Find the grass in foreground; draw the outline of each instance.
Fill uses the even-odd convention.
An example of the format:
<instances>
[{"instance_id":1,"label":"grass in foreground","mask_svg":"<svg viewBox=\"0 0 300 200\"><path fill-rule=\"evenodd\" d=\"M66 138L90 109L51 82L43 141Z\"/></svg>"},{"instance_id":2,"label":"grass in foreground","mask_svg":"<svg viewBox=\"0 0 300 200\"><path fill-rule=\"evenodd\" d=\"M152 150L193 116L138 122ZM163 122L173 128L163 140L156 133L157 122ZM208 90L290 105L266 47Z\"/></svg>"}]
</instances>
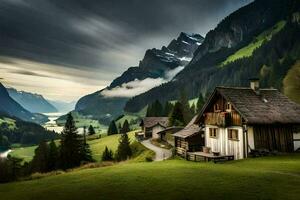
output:
<instances>
[{"instance_id":1,"label":"grass in foreground","mask_svg":"<svg viewBox=\"0 0 300 200\"><path fill-rule=\"evenodd\" d=\"M159 162L144 163L124 163L108 167L76 171L30 181L12 183L0 185L0 194L1 198L6 200L23 199L23 200L30 199L68 199L72 200L81 199L162 199L232 199L299 199L300 171L300 154L297 155L268 157L229 162L223 164L203 163L190 162L183 160L171 160Z\"/></svg>"}]
</instances>

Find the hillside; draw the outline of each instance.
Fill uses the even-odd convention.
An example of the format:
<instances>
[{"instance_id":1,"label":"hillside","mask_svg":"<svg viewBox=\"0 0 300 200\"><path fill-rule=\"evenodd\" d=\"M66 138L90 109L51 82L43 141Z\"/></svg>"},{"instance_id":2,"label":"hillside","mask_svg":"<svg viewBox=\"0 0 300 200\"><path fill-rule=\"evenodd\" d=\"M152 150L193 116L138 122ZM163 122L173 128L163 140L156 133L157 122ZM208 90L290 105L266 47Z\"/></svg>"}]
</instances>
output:
<instances>
[{"instance_id":1,"label":"hillside","mask_svg":"<svg viewBox=\"0 0 300 200\"><path fill-rule=\"evenodd\" d=\"M108 167L81 170L50 176L35 180L5 184L0 185L0 194L3 199L11 200L18 199L52 199L74 199L124 199L205 199L213 200L216 199L265 199L280 200L285 199L294 200L299 199L299 187L300 181L299 177L300 159L299 155L286 156L266 157L228 162L223 164L205 163L198 163L181 160L173 160L148 163L144 162L138 163L124 163Z\"/></svg>"},{"instance_id":2,"label":"hillside","mask_svg":"<svg viewBox=\"0 0 300 200\"><path fill-rule=\"evenodd\" d=\"M24 121L14 117L9 116L4 114L0 114L0 148L7 148L11 145L13 144L30 145L37 144L42 141L45 140L49 140L58 138L59 136L58 134L51 132L53 131L48 131L41 126L37 124L30 122ZM5 143L2 142L5 141Z\"/></svg>"},{"instance_id":3,"label":"hillside","mask_svg":"<svg viewBox=\"0 0 300 200\"><path fill-rule=\"evenodd\" d=\"M126 104L125 111L131 112L135 112L139 110L156 99L162 102L169 100L177 99L179 95L179 91L184 87L189 93L189 98L196 98L200 92L204 95L211 92L215 86L219 85L230 86L249 86L248 78L257 77L261 78L262 87L273 87L283 91L283 81L288 71L300 57L300 40L298 36L300 33L299 15L300 9L300 3L296 0L265 0L267 1L257 0L243 7L231 14L219 23L218 26L207 34L203 42L195 52L192 61L171 81L132 98Z\"/></svg>"},{"instance_id":4,"label":"hillside","mask_svg":"<svg viewBox=\"0 0 300 200\"><path fill-rule=\"evenodd\" d=\"M76 102L74 101L70 102L66 102L57 100L51 100L47 99L47 101L53 105L58 111L58 112L63 113L67 113L73 110L74 110Z\"/></svg>"},{"instance_id":5,"label":"hillside","mask_svg":"<svg viewBox=\"0 0 300 200\"><path fill-rule=\"evenodd\" d=\"M7 90L10 96L11 97L23 107L27 110L33 113L44 113L57 112L59 111L42 96L43 95L35 94L23 91L17 91L16 89L12 88L7 88Z\"/></svg>"},{"instance_id":6,"label":"hillside","mask_svg":"<svg viewBox=\"0 0 300 200\"><path fill-rule=\"evenodd\" d=\"M164 46L160 49L148 49L137 67L131 67L120 76L113 80L108 87L89 95L83 97L77 102L75 110L85 115L90 115L104 123L108 124L113 119L123 113L123 109L125 104L131 97L144 92L151 88L169 80L175 76L178 72L184 68L192 58L194 52L203 41L203 37L198 34L194 34L180 33L177 39L172 40L167 47Z\"/></svg>"},{"instance_id":7,"label":"hillside","mask_svg":"<svg viewBox=\"0 0 300 200\"><path fill-rule=\"evenodd\" d=\"M116 151L117 148L120 135L118 134L119 135L114 135L108 136L98 139L88 140L88 143L92 152L93 157L96 161L100 161L101 160L101 156L106 146L114 151ZM38 147L36 146L30 146L28 147L14 148L10 155L20 158L24 159L24 161L31 161L34 155L34 150ZM131 141L131 142L135 142L134 132L132 132L128 134Z\"/></svg>"},{"instance_id":8,"label":"hillside","mask_svg":"<svg viewBox=\"0 0 300 200\"><path fill-rule=\"evenodd\" d=\"M9 96L9 94L4 86L0 83L0 103L1 101L0 108L0 112L2 113L6 113L7 115L14 116L23 120L28 121L34 121L35 118L34 115L27 110L25 109L18 103Z\"/></svg>"}]
</instances>

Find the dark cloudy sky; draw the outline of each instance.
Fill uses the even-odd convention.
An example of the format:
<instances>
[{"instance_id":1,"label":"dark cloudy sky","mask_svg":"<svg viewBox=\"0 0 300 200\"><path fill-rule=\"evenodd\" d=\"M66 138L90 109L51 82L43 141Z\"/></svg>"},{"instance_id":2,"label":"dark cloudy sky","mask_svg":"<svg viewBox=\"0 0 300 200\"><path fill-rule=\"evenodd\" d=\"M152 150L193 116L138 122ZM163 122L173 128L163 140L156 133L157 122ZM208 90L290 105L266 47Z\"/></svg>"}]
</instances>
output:
<instances>
[{"instance_id":1,"label":"dark cloudy sky","mask_svg":"<svg viewBox=\"0 0 300 200\"><path fill-rule=\"evenodd\" d=\"M103 88L130 66L136 66L143 56L146 49L155 47L159 48L163 45L167 45L170 40L178 36L181 31L199 33L204 36L209 30L214 28L218 22L233 11L252 1L250 0L0 0L0 77L5 85L28 91L41 93L51 99L74 100L83 95Z\"/></svg>"}]
</instances>

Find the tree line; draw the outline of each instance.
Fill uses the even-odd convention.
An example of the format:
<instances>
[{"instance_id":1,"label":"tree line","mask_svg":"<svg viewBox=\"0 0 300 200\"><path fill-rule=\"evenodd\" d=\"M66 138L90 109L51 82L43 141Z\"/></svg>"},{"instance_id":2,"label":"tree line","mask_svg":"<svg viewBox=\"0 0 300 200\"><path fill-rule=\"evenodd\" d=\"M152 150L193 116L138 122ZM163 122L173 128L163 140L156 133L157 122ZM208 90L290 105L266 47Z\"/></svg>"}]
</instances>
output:
<instances>
[{"instance_id":1,"label":"tree line","mask_svg":"<svg viewBox=\"0 0 300 200\"><path fill-rule=\"evenodd\" d=\"M204 99L201 93L200 93L196 104L194 103L190 105L189 101L186 94L184 90L183 90L178 101L174 102L173 103L168 101L163 105L159 100L155 100L152 104L149 104L147 108L146 117L169 117L169 126L183 126L187 124L193 117L195 115L199 112L204 104Z\"/></svg>"},{"instance_id":2,"label":"tree line","mask_svg":"<svg viewBox=\"0 0 300 200\"><path fill-rule=\"evenodd\" d=\"M0 159L0 182L7 182L17 180L18 178L28 176L33 173L44 173L56 170L65 170L77 167L83 164L94 162L93 156L86 138L86 131L85 127L82 135L78 133L74 120L70 112L69 113L59 142L52 140L50 142L42 141L35 150L33 159L29 162L25 162L21 159L9 156L5 159ZM106 147L103 153L102 158L103 161L120 161L128 159L132 156L132 151L130 145L130 141L126 132L120 136L118 150L114 153ZM96 133L91 125L88 130L88 133L92 135ZM128 122L123 124L124 132L125 130Z\"/></svg>"}]
</instances>

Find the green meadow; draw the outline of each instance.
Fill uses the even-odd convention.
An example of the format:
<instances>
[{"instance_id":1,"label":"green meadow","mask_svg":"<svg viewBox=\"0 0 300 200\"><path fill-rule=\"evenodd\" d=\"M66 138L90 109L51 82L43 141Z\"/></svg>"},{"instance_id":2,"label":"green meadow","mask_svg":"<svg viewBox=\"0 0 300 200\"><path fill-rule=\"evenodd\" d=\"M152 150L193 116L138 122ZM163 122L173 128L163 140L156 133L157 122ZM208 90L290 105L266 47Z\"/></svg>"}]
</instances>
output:
<instances>
[{"instance_id":1,"label":"green meadow","mask_svg":"<svg viewBox=\"0 0 300 200\"><path fill-rule=\"evenodd\" d=\"M0 185L0 193L1 199L10 200L30 200L34 199L53 200L67 199L72 200L87 199L91 200L96 199L106 200L117 199L173 199L177 200L190 199L242 199L246 200L251 199L281 199L299 200L300 170L300 154L291 155L259 158L254 158L217 164L200 162L194 162L177 159L158 162L144 162L136 163L126 162L107 167L79 170L58 175L54 175L34 180L4 184Z\"/></svg>"},{"instance_id":2,"label":"green meadow","mask_svg":"<svg viewBox=\"0 0 300 200\"><path fill-rule=\"evenodd\" d=\"M93 156L93 157L96 161L100 161L103 152L106 146L114 151L117 149L118 144L120 135L119 134L117 135L105 136L99 139L88 140L88 145L89 143ZM24 161L29 161L33 158L34 154L34 150L38 147L36 146L30 146L28 147L22 147L14 148L10 155L20 158L24 159ZM128 133L131 142L135 142L134 131Z\"/></svg>"},{"instance_id":3,"label":"green meadow","mask_svg":"<svg viewBox=\"0 0 300 200\"><path fill-rule=\"evenodd\" d=\"M263 42L271 40L272 36L277 33L285 26L286 22L287 21L281 21L276 24L276 25L269 29L265 31L259 35L248 45L240 49L232 55L228 57L225 61L221 63L221 66L223 66L238 59L245 57L251 57L255 49L260 47L263 43Z\"/></svg>"}]
</instances>

